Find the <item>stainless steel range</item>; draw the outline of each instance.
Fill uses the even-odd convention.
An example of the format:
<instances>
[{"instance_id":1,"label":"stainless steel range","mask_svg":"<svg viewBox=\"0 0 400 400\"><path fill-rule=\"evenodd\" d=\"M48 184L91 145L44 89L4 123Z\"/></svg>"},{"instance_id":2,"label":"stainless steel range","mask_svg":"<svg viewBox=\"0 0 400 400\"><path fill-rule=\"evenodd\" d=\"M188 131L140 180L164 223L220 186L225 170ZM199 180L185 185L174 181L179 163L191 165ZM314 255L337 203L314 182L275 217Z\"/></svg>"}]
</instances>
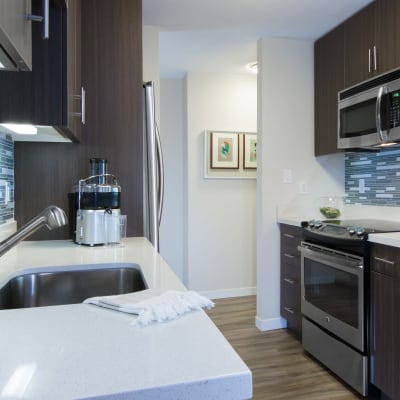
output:
<instances>
[{"instance_id":1,"label":"stainless steel range","mask_svg":"<svg viewBox=\"0 0 400 400\"><path fill-rule=\"evenodd\" d=\"M366 396L368 392L368 317L369 269L368 246L367 238L369 233L396 231L400 229L400 224L389 221L369 220L351 220L317 221L313 220L303 223L304 240L299 248L302 262L301 278L303 347L307 351L361 394Z\"/></svg>"}]
</instances>

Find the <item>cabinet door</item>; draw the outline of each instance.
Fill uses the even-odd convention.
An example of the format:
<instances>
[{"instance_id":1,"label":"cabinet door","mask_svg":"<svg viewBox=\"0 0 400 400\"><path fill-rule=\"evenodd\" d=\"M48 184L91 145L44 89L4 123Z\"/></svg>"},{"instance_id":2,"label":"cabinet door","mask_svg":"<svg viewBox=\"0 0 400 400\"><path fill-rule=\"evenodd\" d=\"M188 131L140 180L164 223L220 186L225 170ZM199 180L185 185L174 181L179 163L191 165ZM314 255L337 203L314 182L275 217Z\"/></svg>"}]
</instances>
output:
<instances>
[{"instance_id":1,"label":"cabinet door","mask_svg":"<svg viewBox=\"0 0 400 400\"><path fill-rule=\"evenodd\" d=\"M387 395L391 398L396 399L400 398L400 384L398 378L398 373L400 366L400 318L398 314L398 306L400 303L400 280L376 272L372 272L372 320L373 326L371 334L372 343L371 350L371 379L372 383L383 391Z\"/></svg>"},{"instance_id":2,"label":"cabinet door","mask_svg":"<svg viewBox=\"0 0 400 400\"><path fill-rule=\"evenodd\" d=\"M84 122L85 114L84 108L85 104L84 91L81 82L81 0L68 0L66 9L67 17L67 45L67 83L68 109L66 110L67 116L67 125L69 129L73 133L77 140L81 139L82 126Z\"/></svg>"},{"instance_id":3,"label":"cabinet door","mask_svg":"<svg viewBox=\"0 0 400 400\"><path fill-rule=\"evenodd\" d=\"M344 49L345 77L345 87L349 87L373 76L375 72L373 62L373 53L375 26L375 3L373 2L349 19L344 24L344 38L345 42Z\"/></svg>"},{"instance_id":4,"label":"cabinet door","mask_svg":"<svg viewBox=\"0 0 400 400\"><path fill-rule=\"evenodd\" d=\"M400 303L400 274L399 270L400 264L400 249L388 246L376 245L372 245L371 260L371 337L370 348L371 382L391 398L396 399L400 399L400 383L398 377L398 373L400 366L400 316L398 311L398 307Z\"/></svg>"},{"instance_id":5,"label":"cabinet door","mask_svg":"<svg viewBox=\"0 0 400 400\"><path fill-rule=\"evenodd\" d=\"M400 13L400 2L397 0L378 0L375 4L375 38L377 53L377 72L382 73L400 66L400 53L398 50L398 45L400 42L400 27L398 21Z\"/></svg>"},{"instance_id":6,"label":"cabinet door","mask_svg":"<svg viewBox=\"0 0 400 400\"><path fill-rule=\"evenodd\" d=\"M337 145L337 128L338 124L337 107L337 93L344 88L344 30L342 25L341 25L317 41L314 48L315 78L315 154L316 156L338 152Z\"/></svg>"},{"instance_id":7,"label":"cabinet door","mask_svg":"<svg viewBox=\"0 0 400 400\"><path fill-rule=\"evenodd\" d=\"M30 123L36 125L53 126L63 135L73 140L78 141L74 131L82 127L75 122L80 120L80 82L79 82L79 91L75 89L69 98L69 91L76 87L80 78L80 37L74 29L69 37L68 34L67 25L80 27L79 16L81 0L68 0L72 17L71 22L68 18L68 9L57 1L50 1L49 19L50 39L43 40L43 28L41 23L32 23L32 72L16 72L4 71L0 72L0 122ZM32 14L41 15L42 11L42 0L32 0ZM70 108L68 103L69 99L74 102ZM69 65L69 56L71 60L71 65Z\"/></svg>"},{"instance_id":8,"label":"cabinet door","mask_svg":"<svg viewBox=\"0 0 400 400\"><path fill-rule=\"evenodd\" d=\"M0 35L2 46L4 49L12 59L19 69L24 70L32 70L32 40L31 27L32 23L24 16L31 14L31 0L0 0Z\"/></svg>"},{"instance_id":9,"label":"cabinet door","mask_svg":"<svg viewBox=\"0 0 400 400\"><path fill-rule=\"evenodd\" d=\"M299 337L301 337L301 287L300 283L301 271L301 261L300 254L297 248L302 239L302 228L281 224L281 265L280 308L282 317L286 319L288 328Z\"/></svg>"}]
</instances>

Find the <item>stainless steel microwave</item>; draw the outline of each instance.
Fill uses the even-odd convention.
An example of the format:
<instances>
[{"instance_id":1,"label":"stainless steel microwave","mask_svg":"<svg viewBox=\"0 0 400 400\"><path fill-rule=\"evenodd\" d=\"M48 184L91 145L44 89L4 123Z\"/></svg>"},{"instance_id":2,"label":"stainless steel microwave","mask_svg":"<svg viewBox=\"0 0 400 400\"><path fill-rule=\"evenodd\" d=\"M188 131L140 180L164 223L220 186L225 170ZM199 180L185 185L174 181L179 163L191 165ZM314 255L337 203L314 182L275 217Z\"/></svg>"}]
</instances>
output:
<instances>
[{"instance_id":1,"label":"stainless steel microwave","mask_svg":"<svg viewBox=\"0 0 400 400\"><path fill-rule=\"evenodd\" d=\"M393 145L400 145L400 69L397 69L373 78L339 92L338 95L338 149L380 148Z\"/></svg>"}]
</instances>

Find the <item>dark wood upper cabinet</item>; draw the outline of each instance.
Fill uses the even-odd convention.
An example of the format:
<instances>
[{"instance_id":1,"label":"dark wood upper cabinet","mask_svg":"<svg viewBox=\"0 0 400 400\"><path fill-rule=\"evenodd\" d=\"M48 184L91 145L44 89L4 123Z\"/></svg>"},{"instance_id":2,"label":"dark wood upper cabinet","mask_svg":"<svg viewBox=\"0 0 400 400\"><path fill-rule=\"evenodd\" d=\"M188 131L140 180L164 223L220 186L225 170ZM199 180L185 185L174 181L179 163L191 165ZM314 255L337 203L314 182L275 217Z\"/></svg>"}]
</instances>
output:
<instances>
[{"instance_id":1,"label":"dark wood upper cabinet","mask_svg":"<svg viewBox=\"0 0 400 400\"><path fill-rule=\"evenodd\" d=\"M400 13L400 0L376 0L351 17L326 35L316 41L314 50L315 76L315 155L317 156L339 152L337 148L337 93L341 90L388 71L400 67L400 52L397 47L400 42L400 27L397 20Z\"/></svg>"},{"instance_id":2,"label":"dark wood upper cabinet","mask_svg":"<svg viewBox=\"0 0 400 400\"><path fill-rule=\"evenodd\" d=\"M50 1L50 39L43 39L43 28L41 23L32 23L32 72L12 72L6 71L0 72L0 122L7 122L30 123L36 125L52 126L63 136L75 141L80 140L82 104L80 79L80 30L81 0L70 0L66 2ZM41 15L42 11L42 0L32 0L32 14Z\"/></svg>"},{"instance_id":3,"label":"dark wood upper cabinet","mask_svg":"<svg viewBox=\"0 0 400 400\"><path fill-rule=\"evenodd\" d=\"M396 0L376 0L349 19L344 23L345 31L345 83L346 87L351 86L360 82L400 66L400 56L397 48L400 38L400 28L398 24L398 17L400 14L400 3Z\"/></svg>"},{"instance_id":4,"label":"dark wood upper cabinet","mask_svg":"<svg viewBox=\"0 0 400 400\"><path fill-rule=\"evenodd\" d=\"M378 0L375 4L375 39L377 50L377 73L382 73L391 70L400 66L400 53L398 48L400 41L400 27L399 23L400 9L400 2L397 0Z\"/></svg>"},{"instance_id":5,"label":"dark wood upper cabinet","mask_svg":"<svg viewBox=\"0 0 400 400\"><path fill-rule=\"evenodd\" d=\"M315 44L314 50L315 98L315 155L317 156L337 152L337 128L338 124L337 119L337 93L344 88L344 59L343 55L344 41L344 27L341 25L318 40Z\"/></svg>"},{"instance_id":6,"label":"dark wood upper cabinet","mask_svg":"<svg viewBox=\"0 0 400 400\"><path fill-rule=\"evenodd\" d=\"M345 87L349 87L373 76L374 72L374 48L375 42L374 38L375 24L374 20L375 14L375 3L372 3L346 21L344 23L344 54L345 76Z\"/></svg>"}]
</instances>

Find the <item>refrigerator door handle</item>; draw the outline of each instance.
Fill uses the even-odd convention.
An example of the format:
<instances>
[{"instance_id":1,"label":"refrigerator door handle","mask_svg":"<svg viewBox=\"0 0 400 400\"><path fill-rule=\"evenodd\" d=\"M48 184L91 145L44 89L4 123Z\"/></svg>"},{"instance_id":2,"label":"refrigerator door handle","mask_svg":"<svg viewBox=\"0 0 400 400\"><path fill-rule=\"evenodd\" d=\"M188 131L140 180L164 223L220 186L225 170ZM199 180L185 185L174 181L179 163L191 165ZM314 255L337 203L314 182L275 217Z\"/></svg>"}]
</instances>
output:
<instances>
[{"instance_id":1,"label":"refrigerator door handle","mask_svg":"<svg viewBox=\"0 0 400 400\"><path fill-rule=\"evenodd\" d=\"M156 147L157 155L157 168L158 182L157 189L158 205L157 209L158 223L160 226L162 215L163 210L164 190L164 165L161 142L160 134L157 123L155 123L156 143L157 149Z\"/></svg>"}]
</instances>

